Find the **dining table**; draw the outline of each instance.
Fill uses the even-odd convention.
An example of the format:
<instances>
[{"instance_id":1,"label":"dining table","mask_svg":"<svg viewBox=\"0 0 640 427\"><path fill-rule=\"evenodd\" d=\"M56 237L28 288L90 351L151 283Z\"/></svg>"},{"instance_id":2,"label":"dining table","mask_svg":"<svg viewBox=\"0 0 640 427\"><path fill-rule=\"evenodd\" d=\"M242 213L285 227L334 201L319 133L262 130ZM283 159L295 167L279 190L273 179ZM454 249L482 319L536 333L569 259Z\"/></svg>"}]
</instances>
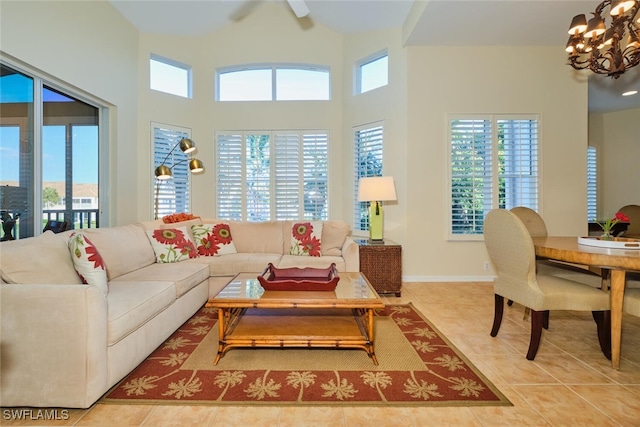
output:
<instances>
[{"instance_id":1,"label":"dining table","mask_svg":"<svg viewBox=\"0 0 640 427\"><path fill-rule=\"evenodd\" d=\"M557 236L548 236L546 237L532 237L536 256L591 267L595 267L610 271L610 285L611 331L611 359L612 369L620 370L622 320L623 310L623 303L627 271L640 271L640 249L612 248L580 244L577 237Z\"/></svg>"}]
</instances>

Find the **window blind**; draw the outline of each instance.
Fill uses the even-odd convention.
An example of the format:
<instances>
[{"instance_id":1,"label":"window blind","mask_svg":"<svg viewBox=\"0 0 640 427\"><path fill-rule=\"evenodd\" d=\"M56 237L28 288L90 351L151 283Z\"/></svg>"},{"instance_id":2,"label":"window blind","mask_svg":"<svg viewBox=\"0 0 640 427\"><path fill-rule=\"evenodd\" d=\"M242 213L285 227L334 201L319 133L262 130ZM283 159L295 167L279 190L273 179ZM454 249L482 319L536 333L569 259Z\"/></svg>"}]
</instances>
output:
<instances>
[{"instance_id":1,"label":"window blind","mask_svg":"<svg viewBox=\"0 0 640 427\"><path fill-rule=\"evenodd\" d=\"M453 235L478 235L483 233L483 222L488 211L494 208L510 209L516 206L525 206L537 211L539 198L538 187L539 176L538 153L538 119L530 117L514 117L489 116L485 117L458 117L450 120L451 223L449 232Z\"/></svg>"},{"instance_id":2,"label":"window blind","mask_svg":"<svg viewBox=\"0 0 640 427\"><path fill-rule=\"evenodd\" d=\"M597 220L597 151L595 147L589 146L587 150L587 213L588 221L593 221Z\"/></svg>"},{"instance_id":3,"label":"window blind","mask_svg":"<svg viewBox=\"0 0 640 427\"><path fill-rule=\"evenodd\" d=\"M172 178L167 180L155 180L154 191L154 205L157 197L158 211L158 218L177 212L190 212L190 179L187 159L188 155L182 152L179 148L171 152L172 148L183 138L190 138L190 133L185 129L179 129L164 125L153 124L154 169L163 163L172 169Z\"/></svg>"},{"instance_id":4,"label":"window blind","mask_svg":"<svg viewBox=\"0 0 640 427\"><path fill-rule=\"evenodd\" d=\"M376 123L370 125L354 128L354 158L355 162L354 169L354 193L353 197L354 205L354 229L364 231L369 230L368 208L369 202L358 202L359 179L365 177L382 176L383 140L383 134L384 128L382 123Z\"/></svg>"}]
</instances>

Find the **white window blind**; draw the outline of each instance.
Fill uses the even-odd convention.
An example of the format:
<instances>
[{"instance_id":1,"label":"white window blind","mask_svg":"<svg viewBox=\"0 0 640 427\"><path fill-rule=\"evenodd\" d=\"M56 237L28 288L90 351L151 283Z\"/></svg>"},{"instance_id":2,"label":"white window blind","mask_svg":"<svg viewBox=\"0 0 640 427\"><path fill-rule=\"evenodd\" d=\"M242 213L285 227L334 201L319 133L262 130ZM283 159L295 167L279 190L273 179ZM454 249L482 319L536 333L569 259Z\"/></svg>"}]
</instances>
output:
<instances>
[{"instance_id":1,"label":"white window blind","mask_svg":"<svg viewBox=\"0 0 640 427\"><path fill-rule=\"evenodd\" d=\"M451 221L450 228L450 235L479 235L483 233L484 216L493 208L511 209L516 206L525 206L538 211L538 117L489 116L487 117L457 117L450 120Z\"/></svg>"},{"instance_id":2,"label":"white window blind","mask_svg":"<svg viewBox=\"0 0 640 427\"><path fill-rule=\"evenodd\" d=\"M294 219L326 220L328 216L327 182L328 176L328 135L326 131L267 131L263 132L221 132L216 137L217 163L217 215L221 218L257 221Z\"/></svg>"},{"instance_id":3,"label":"white window blind","mask_svg":"<svg viewBox=\"0 0 640 427\"><path fill-rule=\"evenodd\" d=\"M180 212L190 212L190 177L187 160L188 156L179 149L171 150L182 138L190 138L190 130L156 123L152 123L152 129L154 160L153 169L163 164L171 168L173 178L166 180L155 180L154 187L154 204L157 203L159 218L169 214Z\"/></svg>"},{"instance_id":4,"label":"white window blind","mask_svg":"<svg viewBox=\"0 0 640 427\"><path fill-rule=\"evenodd\" d=\"M595 147L589 146L587 150L587 213L588 221L597 221L597 151Z\"/></svg>"},{"instance_id":5,"label":"white window blind","mask_svg":"<svg viewBox=\"0 0 640 427\"><path fill-rule=\"evenodd\" d=\"M359 202L357 197L360 177L382 176L383 138L383 134L384 128L382 122L354 128L354 158L355 162L354 169L354 194L353 198L354 202L354 230L366 231L369 229L368 210L369 202Z\"/></svg>"}]
</instances>

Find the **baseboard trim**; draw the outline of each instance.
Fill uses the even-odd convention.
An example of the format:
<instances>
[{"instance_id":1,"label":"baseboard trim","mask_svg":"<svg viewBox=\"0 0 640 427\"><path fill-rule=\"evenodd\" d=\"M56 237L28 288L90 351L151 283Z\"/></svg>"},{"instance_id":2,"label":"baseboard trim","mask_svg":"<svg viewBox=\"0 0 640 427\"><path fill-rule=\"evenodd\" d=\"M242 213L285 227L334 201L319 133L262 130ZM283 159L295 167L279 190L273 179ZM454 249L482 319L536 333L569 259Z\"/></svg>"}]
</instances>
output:
<instances>
[{"instance_id":1,"label":"baseboard trim","mask_svg":"<svg viewBox=\"0 0 640 427\"><path fill-rule=\"evenodd\" d=\"M484 276L403 276L402 279L403 282L492 282L496 276L488 276L482 275Z\"/></svg>"}]
</instances>

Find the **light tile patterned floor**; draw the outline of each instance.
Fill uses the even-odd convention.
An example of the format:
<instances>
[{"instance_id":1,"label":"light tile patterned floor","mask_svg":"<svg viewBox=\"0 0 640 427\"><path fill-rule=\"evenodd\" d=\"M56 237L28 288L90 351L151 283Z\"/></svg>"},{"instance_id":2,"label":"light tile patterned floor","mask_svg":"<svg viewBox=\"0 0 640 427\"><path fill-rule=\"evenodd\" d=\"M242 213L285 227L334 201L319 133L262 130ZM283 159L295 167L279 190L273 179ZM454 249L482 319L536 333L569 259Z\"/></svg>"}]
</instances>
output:
<instances>
[{"instance_id":1,"label":"light tile patterned floor","mask_svg":"<svg viewBox=\"0 0 640 427\"><path fill-rule=\"evenodd\" d=\"M595 326L590 313L552 312L549 331L544 331L541 345L535 361L527 361L524 356L528 346L530 324L523 320L523 308L517 305L506 308L504 322L497 338L489 336L493 315L492 283L405 283L401 298L385 296L387 303L412 303L444 333L513 403L513 407L408 408L350 407L346 408L236 407L120 405L95 405L87 410L69 410L69 420L51 421L7 420L3 409L0 425L156 426L296 426L377 426L528 426L640 426L640 318L625 315L623 319L622 357L621 370L615 372L599 350Z\"/></svg>"}]
</instances>

